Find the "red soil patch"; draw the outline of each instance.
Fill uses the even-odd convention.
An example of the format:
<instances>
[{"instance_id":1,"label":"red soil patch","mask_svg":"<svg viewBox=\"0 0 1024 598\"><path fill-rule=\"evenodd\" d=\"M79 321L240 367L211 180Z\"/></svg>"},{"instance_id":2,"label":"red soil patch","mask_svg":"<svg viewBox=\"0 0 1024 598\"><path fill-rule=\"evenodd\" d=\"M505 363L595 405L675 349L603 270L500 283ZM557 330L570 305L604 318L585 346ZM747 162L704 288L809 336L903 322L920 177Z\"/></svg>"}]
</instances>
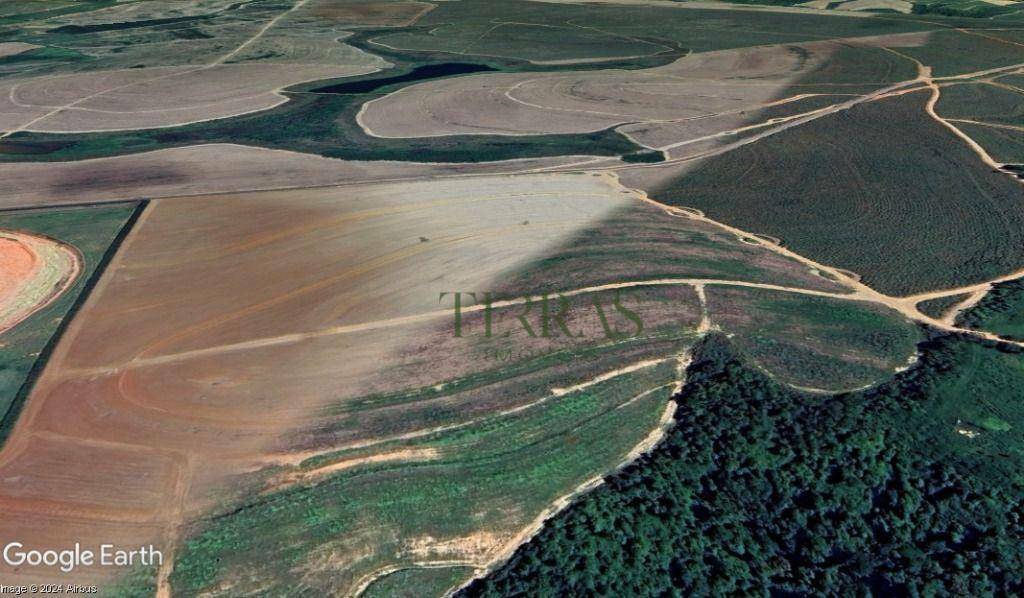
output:
<instances>
[{"instance_id":1,"label":"red soil patch","mask_svg":"<svg viewBox=\"0 0 1024 598\"><path fill-rule=\"evenodd\" d=\"M14 327L36 312L45 307L66 291L77 277L81 269L81 259L76 250L51 239L27 234L0 231L0 334Z\"/></svg>"},{"instance_id":2,"label":"red soil patch","mask_svg":"<svg viewBox=\"0 0 1024 598\"><path fill-rule=\"evenodd\" d=\"M25 281L30 278L38 266L33 252L21 242L10 238L0 237L0 302L4 302L15 294Z\"/></svg>"}]
</instances>

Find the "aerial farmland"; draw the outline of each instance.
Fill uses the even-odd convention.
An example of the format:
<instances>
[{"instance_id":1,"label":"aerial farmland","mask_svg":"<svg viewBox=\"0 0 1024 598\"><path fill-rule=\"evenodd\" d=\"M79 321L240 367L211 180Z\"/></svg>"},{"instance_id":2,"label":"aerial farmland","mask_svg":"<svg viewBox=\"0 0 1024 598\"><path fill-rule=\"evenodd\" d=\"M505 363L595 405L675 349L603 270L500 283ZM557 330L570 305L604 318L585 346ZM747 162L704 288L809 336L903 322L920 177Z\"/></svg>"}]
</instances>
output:
<instances>
[{"instance_id":1,"label":"aerial farmland","mask_svg":"<svg viewBox=\"0 0 1024 598\"><path fill-rule=\"evenodd\" d=\"M699 1L677 0L9 0L0 12L0 594L78 593L125 597L345 596L349 597L765 595L1018 595L1024 592L1024 4L1010 0Z\"/></svg>"}]
</instances>

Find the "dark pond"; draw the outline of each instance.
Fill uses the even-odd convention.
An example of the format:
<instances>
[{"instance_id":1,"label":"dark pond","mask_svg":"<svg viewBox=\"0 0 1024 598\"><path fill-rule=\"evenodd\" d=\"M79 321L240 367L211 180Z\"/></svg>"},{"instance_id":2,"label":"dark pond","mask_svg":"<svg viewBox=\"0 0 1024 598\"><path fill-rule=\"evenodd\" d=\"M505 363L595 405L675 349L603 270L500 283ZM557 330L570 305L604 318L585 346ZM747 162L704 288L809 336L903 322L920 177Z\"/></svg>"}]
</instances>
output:
<instances>
[{"instance_id":1,"label":"dark pond","mask_svg":"<svg viewBox=\"0 0 1024 598\"><path fill-rule=\"evenodd\" d=\"M486 65L469 63L456 63L439 63L420 66L402 75L345 82L312 89L310 91L314 93L333 94L356 94L369 93L389 85L478 72L495 71L495 69Z\"/></svg>"}]
</instances>

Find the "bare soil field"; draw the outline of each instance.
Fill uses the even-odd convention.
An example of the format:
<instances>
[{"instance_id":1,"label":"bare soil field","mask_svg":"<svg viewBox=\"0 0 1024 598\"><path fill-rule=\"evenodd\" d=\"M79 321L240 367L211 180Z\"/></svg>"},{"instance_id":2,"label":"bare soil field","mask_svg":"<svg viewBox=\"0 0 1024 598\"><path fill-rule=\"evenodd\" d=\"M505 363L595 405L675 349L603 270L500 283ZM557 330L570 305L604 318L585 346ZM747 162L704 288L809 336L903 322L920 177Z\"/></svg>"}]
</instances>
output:
<instances>
[{"instance_id":1,"label":"bare soil field","mask_svg":"<svg viewBox=\"0 0 1024 598\"><path fill-rule=\"evenodd\" d=\"M796 80L801 71L825 63L829 49L826 45L805 61L782 46L772 51L744 49L690 55L668 66L638 71L609 71L553 73L485 74L415 85L366 104L360 115L360 124L369 134L386 137L413 137L464 134L525 134L587 132L632 121L681 120L745 108L754 109ZM726 80L721 73L731 73Z\"/></svg>"},{"instance_id":2,"label":"bare soil field","mask_svg":"<svg viewBox=\"0 0 1024 598\"><path fill-rule=\"evenodd\" d=\"M921 34L907 34L840 43L819 42L690 54L670 65L648 69L550 73L484 74L411 86L365 104L357 120L368 134L383 137L413 137L470 134L526 135L530 134L587 132L630 123L619 130L649 148L667 149L746 126L760 113L770 113L763 120L791 115L841 101L848 95L914 76L910 61L880 49L879 44L912 45L921 43ZM841 66L846 78L837 79L834 73Z\"/></svg>"},{"instance_id":3,"label":"bare soil field","mask_svg":"<svg viewBox=\"0 0 1024 598\"><path fill-rule=\"evenodd\" d=\"M72 285L81 270L81 258L75 249L54 240L29 234L5 231L0 230L0 334L12 328L33 314L51 303Z\"/></svg>"},{"instance_id":4,"label":"bare soil field","mask_svg":"<svg viewBox=\"0 0 1024 598\"><path fill-rule=\"evenodd\" d=\"M586 161L586 156L570 156L473 164L424 164L382 161L345 161L287 151L225 144L212 144L169 149L127 156L70 162L39 164L24 163L0 164L5 189L0 208L26 207L64 204L74 202L101 202L120 201L125 197L152 198L272 189L334 185L435 175L478 174L527 171Z\"/></svg>"},{"instance_id":5,"label":"bare soil field","mask_svg":"<svg viewBox=\"0 0 1024 598\"><path fill-rule=\"evenodd\" d=\"M288 100L276 91L282 88L305 81L370 73L378 67L359 64L318 65L260 64L222 64L209 68L167 67L77 74L8 81L0 87L0 129L46 132L106 131L165 127L221 118L272 108Z\"/></svg>"}]
</instances>

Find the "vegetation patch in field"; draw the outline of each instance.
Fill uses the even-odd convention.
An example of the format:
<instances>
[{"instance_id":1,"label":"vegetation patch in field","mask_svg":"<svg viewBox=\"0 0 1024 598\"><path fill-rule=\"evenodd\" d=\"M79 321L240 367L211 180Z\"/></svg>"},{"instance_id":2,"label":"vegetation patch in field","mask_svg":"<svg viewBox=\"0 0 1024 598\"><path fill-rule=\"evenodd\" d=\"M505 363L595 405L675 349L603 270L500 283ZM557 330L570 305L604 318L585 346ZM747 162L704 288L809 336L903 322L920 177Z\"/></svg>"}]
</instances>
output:
<instances>
[{"instance_id":1,"label":"vegetation patch in field","mask_svg":"<svg viewBox=\"0 0 1024 598\"><path fill-rule=\"evenodd\" d=\"M895 312L866 303L763 290L711 286L707 291L711 324L735 336L733 343L757 364L781 381L801 387L832 391L848 390L888 379L896 369L906 365L915 354L917 343L922 339L921 330Z\"/></svg>"},{"instance_id":2,"label":"vegetation patch in field","mask_svg":"<svg viewBox=\"0 0 1024 598\"><path fill-rule=\"evenodd\" d=\"M990 18L1019 12L1019 7L1011 3L1003 5L991 3L984 0L937 0L926 2L913 2L912 13L918 15L939 15L955 17L980 18Z\"/></svg>"},{"instance_id":3,"label":"vegetation patch in field","mask_svg":"<svg viewBox=\"0 0 1024 598\"><path fill-rule=\"evenodd\" d=\"M369 585L364 592L360 594L360 598L417 598L429 596L442 596L462 583L473 574L474 569L470 567L412 567L391 573Z\"/></svg>"},{"instance_id":4,"label":"vegetation patch in field","mask_svg":"<svg viewBox=\"0 0 1024 598\"><path fill-rule=\"evenodd\" d=\"M404 74L375 78L366 78L359 81L351 82L344 81L334 84L310 89L310 93L343 94L361 94L370 93L387 86L436 78L497 70L487 65L468 63L436 63L416 67Z\"/></svg>"}]
</instances>

